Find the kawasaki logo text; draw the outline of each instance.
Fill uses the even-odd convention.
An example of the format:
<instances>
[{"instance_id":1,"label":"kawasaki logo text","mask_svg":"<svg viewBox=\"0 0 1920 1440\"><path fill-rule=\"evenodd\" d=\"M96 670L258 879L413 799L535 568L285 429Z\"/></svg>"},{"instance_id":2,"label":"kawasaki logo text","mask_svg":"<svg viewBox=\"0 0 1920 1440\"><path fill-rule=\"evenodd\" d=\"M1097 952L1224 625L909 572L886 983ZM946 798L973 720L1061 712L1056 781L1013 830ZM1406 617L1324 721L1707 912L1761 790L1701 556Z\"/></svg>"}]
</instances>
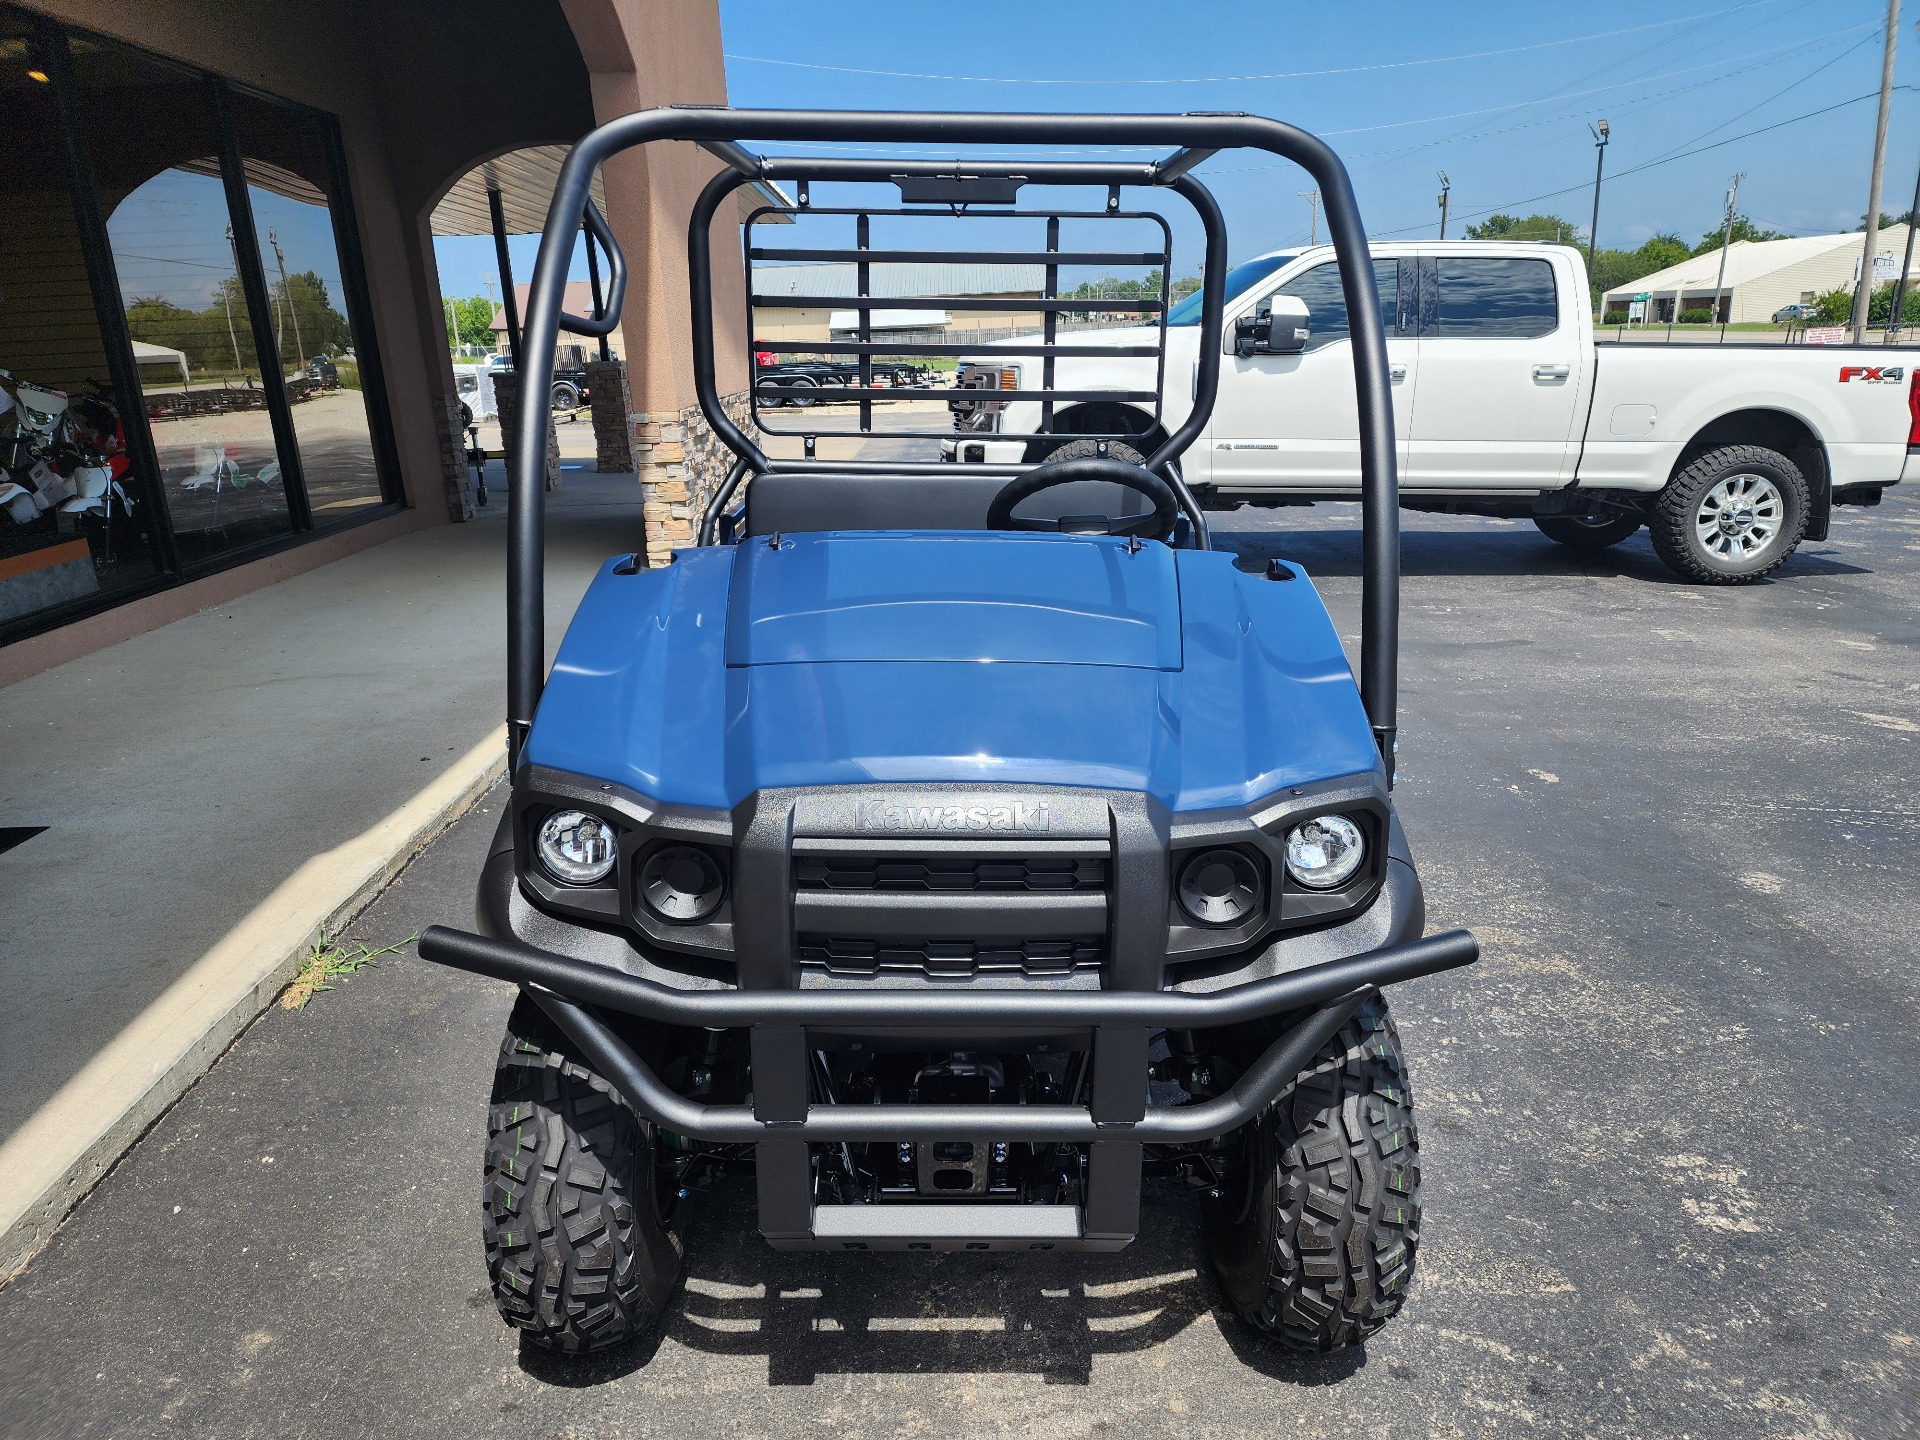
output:
<instances>
[{"instance_id":1,"label":"kawasaki logo text","mask_svg":"<svg viewBox=\"0 0 1920 1440\"><path fill-rule=\"evenodd\" d=\"M1045 803L1014 802L998 804L907 806L878 800L858 802L854 828L869 831L911 831L915 832L968 831L1042 832L1051 830L1051 808Z\"/></svg>"}]
</instances>

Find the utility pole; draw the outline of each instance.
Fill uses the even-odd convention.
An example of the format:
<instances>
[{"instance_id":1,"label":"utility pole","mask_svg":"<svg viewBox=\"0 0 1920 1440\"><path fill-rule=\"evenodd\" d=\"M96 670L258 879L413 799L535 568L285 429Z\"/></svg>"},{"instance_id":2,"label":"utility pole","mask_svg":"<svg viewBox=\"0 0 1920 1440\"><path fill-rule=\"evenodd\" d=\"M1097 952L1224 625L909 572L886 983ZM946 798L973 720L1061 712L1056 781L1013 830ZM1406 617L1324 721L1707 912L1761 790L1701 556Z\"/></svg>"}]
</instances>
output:
<instances>
[{"instance_id":1,"label":"utility pole","mask_svg":"<svg viewBox=\"0 0 1920 1440\"><path fill-rule=\"evenodd\" d=\"M1308 199L1311 207L1311 216L1310 245L1317 245L1317 220L1320 201L1320 192L1316 189L1308 192L1297 192L1299 198Z\"/></svg>"},{"instance_id":2,"label":"utility pole","mask_svg":"<svg viewBox=\"0 0 1920 1440\"><path fill-rule=\"evenodd\" d=\"M1743 176L1743 172L1737 172L1732 178L1728 196L1723 241L1715 290L1715 319L1719 319L1718 312L1721 304L1728 249L1730 245L1731 228L1734 220L1738 186ZM1730 303L1728 309L1728 318L1732 317Z\"/></svg>"},{"instance_id":3,"label":"utility pole","mask_svg":"<svg viewBox=\"0 0 1920 1440\"><path fill-rule=\"evenodd\" d=\"M239 264L235 239L230 221L226 227L226 235L234 262L234 274L230 283L223 282L221 287L225 306L225 310L236 371L244 371L232 314L232 283L238 283Z\"/></svg>"},{"instance_id":4,"label":"utility pole","mask_svg":"<svg viewBox=\"0 0 1920 1440\"><path fill-rule=\"evenodd\" d=\"M1900 272L1896 279L1889 316L1889 332L1896 337L1903 326L1904 301L1908 274L1912 266L1915 243L1915 230L1920 227L1920 172L1917 172L1913 205L1907 215L1907 235L1904 256Z\"/></svg>"},{"instance_id":5,"label":"utility pole","mask_svg":"<svg viewBox=\"0 0 1920 1440\"><path fill-rule=\"evenodd\" d=\"M1592 273L1596 244L1602 174L1604 163L1604 153L1609 137L1609 122L1603 117L1596 128L1590 125L1590 133L1594 135L1596 146L1596 171L1587 260L1590 285L1592 282Z\"/></svg>"},{"instance_id":6,"label":"utility pole","mask_svg":"<svg viewBox=\"0 0 1920 1440\"><path fill-rule=\"evenodd\" d=\"M1852 324L1854 344L1863 343L1868 320L1879 225L1886 139L1894 71L1900 0L1888 0L1882 72L1875 141L1872 160L1868 208L1865 220L1862 263L1854 301Z\"/></svg>"},{"instance_id":7,"label":"utility pole","mask_svg":"<svg viewBox=\"0 0 1920 1440\"><path fill-rule=\"evenodd\" d=\"M275 229L270 227L268 233L269 242L275 253L288 311L291 318L296 340L297 361L304 368L307 356L301 335L294 298L291 293L283 252L278 242Z\"/></svg>"},{"instance_id":8,"label":"utility pole","mask_svg":"<svg viewBox=\"0 0 1920 1440\"><path fill-rule=\"evenodd\" d=\"M1440 222L1439 239L1445 241L1446 231L1449 213L1450 189L1450 179L1443 170L1439 175L1441 189L1438 201L1440 212Z\"/></svg>"}]
</instances>

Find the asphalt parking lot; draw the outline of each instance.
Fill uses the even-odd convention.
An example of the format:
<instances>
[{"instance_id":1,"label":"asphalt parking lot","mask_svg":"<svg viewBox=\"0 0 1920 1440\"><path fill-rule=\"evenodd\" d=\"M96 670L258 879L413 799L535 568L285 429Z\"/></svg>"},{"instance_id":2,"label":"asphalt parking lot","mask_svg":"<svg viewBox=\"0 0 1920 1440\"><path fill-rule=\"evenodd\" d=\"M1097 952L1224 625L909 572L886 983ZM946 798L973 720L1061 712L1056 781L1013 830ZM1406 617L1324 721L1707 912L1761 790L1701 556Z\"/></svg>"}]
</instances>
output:
<instances>
[{"instance_id":1,"label":"asphalt parking lot","mask_svg":"<svg viewBox=\"0 0 1920 1440\"><path fill-rule=\"evenodd\" d=\"M1401 809L1423 869L1432 926L1471 925L1487 950L1480 966L1395 990L1422 1125L1427 1224L1407 1311L1361 1351L1306 1361L1277 1354L1227 1313L1199 1255L1195 1202L1173 1186L1149 1190L1142 1240L1120 1256L782 1256L756 1238L748 1182L728 1182L693 1222L687 1282L660 1334L588 1363L526 1351L493 1314L477 1235L483 1107L510 990L396 956L290 1013L272 1009L119 1166L0 1301L0 1430L11 1436L1242 1436L1246 1435L1876 1437L1920 1432L1920 1262L1912 1239L1920 1084L1915 962L1920 706L1920 495L1841 517L1769 584L1721 591L1676 583L1641 536L1596 559L1573 556L1525 524L1406 516ZM423 854L355 929L375 944L469 917L471 884L500 802L499 791ZM1223 516L1221 541L1303 561L1351 639L1357 630L1358 511L1328 507Z\"/></svg>"}]
</instances>

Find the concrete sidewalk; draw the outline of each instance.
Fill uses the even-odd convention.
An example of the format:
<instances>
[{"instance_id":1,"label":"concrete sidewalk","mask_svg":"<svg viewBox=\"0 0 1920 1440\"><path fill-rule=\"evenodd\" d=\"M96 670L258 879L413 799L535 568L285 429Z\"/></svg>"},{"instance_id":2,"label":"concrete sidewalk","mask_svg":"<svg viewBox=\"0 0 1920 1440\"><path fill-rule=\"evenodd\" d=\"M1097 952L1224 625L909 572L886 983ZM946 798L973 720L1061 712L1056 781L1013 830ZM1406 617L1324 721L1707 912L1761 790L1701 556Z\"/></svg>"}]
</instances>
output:
<instances>
[{"instance_id":1,"label":"concrete sidewalk","mask_svg":"<svg viewBox=\"0 0 1920 1440\"><path fill-rule=\"evenodd\" d=\"M419 847L468 805L504 765L504 479L494 464L493 503L478 523L436 527L394 540L0 690L0 826L47 827L0 858L0 1039L9 1081L0 1092L0 1277L13 1273L83 1192L285 984L320 924L345 924ZM548 621L555 646L591 574L608 555L644 546L639 489L631 475L599 475L563 429L563 487L549 497Z\"/></svg>"}]
</instances>

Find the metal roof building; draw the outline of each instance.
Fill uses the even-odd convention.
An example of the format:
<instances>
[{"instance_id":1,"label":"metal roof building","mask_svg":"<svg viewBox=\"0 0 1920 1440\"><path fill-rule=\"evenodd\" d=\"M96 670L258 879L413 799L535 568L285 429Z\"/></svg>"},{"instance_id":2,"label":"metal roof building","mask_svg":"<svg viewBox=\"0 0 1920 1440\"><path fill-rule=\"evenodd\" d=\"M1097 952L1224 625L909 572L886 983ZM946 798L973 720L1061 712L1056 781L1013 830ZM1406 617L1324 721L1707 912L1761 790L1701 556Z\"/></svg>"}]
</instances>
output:
<instances>
[{"instance_id":1,"label":"metal roof building","mask_svg":"<svg viewBox=\"0 0 1920 1440\"><path fill-rule=\"evenodd\" d=\"M1020 300L1040 296L1045 284L1045 267L1038 264L997 264L874 262L869 267L869 293L876 298L941 297L1008 298L1005 313L967 312L964 323L977 331L1009 334L1025 320L1038 324L1038 317L1021 309ZM754 335L767 340L805 341L852 335L860 322L857 310L835 307L859 293L857 265L850 262L782 265L755 263L752 274L753 293L769 297L819 298L819 306L757 307L754 317ZM871 328L905 340L934 338L958 322L944 310L877 308L869 312Z\"/></svg>"},{"instance_id":2,"label":"metal roof building","mask_svg":"<svg viewBox=\"0 0 1920 1440\"><path fill-rule=\"evenodd\" d=\"M940 296L1038 296L1044 285L1044 265L992 264L873 263L870 268L870 294L879 297ZM777 265L755 264L753 272L755 292L761 294L820 298L827 300L851 297L858 293L856 265L849 263Z\"/></svg>"},{"instance_id":3,"label":"metal roof building","mask_svg":"<svg viewBox=\"0 0 1920 1440\"><path fill-rule=\"evenodd\" d=\"M1603 298L1603 313L1625 309L1637 295L1648 295L1647 320L1658 324L1675 318L1682 311L1696 308L1717 309L1720 320L1736 323L1768 320L1784 305L1812 302L1820 294L1857 283L1863 246L1863 234L1854 232L1766 241L1741 241L1727 248L1724 282L1720 280L1721 250L1711 250L1608 291ZM1889 283L1897 276L1907 239L1907 227L1903 224L1882 228L1875 244L1874 283Z\"/></svg>"}]
</instances>

